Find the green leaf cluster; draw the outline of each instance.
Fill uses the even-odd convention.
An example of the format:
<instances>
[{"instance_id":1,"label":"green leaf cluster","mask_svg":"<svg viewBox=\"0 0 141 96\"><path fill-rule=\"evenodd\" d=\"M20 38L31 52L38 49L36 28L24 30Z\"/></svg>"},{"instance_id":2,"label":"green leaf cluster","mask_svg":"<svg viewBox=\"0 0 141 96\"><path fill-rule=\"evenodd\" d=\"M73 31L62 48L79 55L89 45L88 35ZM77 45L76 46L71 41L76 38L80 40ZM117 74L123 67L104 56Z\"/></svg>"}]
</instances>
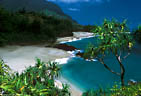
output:
<instances>
[{"instance_id":1,"label":"green leaf cluster","mask_svg":"<svg viewBox=\"0 0 141 96\"><path fill-rule=\"evenodd\" d=\"M135 40L139 43L141 43L141 25L139 25L137 30L134 31L133 35Z\"/></svg>"},{"instance_id":2,"label":"green leaf cluster","mask_svg":"<svg viewBox=\"0 0 141 96\"><path fill-rule=\"evenodd\" d=\"M123 87L121 87L116 84L111 88L103 89L101 88L97 90L90 90L83 93L82 96L140 96L141 94L141 84L140 83L135 85L130 85Z\"/></svg>"},{"instance_id":3,"label":"green leaf cluster","mask_svg":"<svg viewBox=\"0 0 141 96\"><path fill-rule=\"evenodd\" d=\"M127 50L127 51L131 50L132 47L134 43L131 35L126 24L126 20L125 20L122 22L121 23L115 20L116 19L111 20L107 20L105 19L103 24L100 26L98 26L92 30L92 31L97 38L97 42L98 44L94 46L94 45L90 47L89 46L87 50L91 51L91 56L95 57L93 58L104 56L108 53L112 53L111 52L114 54L118 53L120 50L124 51L122 50ZM89 54L89 52L87 53L86 51L86 54Z\"/></svg>"},{"instance_id":4,"label":"green leaf cluster","mask_svg":"<svg viewBox=\"0 0 141 96\"><path fill-rule=\"evenodd\" d=\"M38 59L35 61L37 62L35 66L34 67L30 67L25 70L25 71L20 74L18 73L16 73L9 75L4 74L0 74L0 93L4 95L27 96L69 96L70 94L68 90L68 85L62 85L63 87L63 89L59 89L54 83L55 77L56 79L59 75L60 68L57 63L53 62L46 63L41 61L42 60ZM4 69L4 66L0 72L3 73L1 72L7 73L7 70ZM6 65L3 62L1 63L4 65Z\"/></svg>"}]
</instances>

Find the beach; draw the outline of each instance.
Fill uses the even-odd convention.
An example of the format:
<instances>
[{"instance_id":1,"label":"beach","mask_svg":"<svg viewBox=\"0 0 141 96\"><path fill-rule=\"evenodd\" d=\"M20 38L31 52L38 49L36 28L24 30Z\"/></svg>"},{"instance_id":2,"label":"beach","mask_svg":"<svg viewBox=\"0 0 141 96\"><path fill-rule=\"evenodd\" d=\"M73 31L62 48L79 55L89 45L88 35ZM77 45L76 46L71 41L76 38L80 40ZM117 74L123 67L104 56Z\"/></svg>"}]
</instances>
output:
<instances>
[{"instance_id":1,"label":"beach","mask_svg":"<svg viewBox=\"0 0 141 96\"><path fill-rule=\"evenodd\" d=\"M80 40L84 38L88 38L93 37L93 33L85 32L73 32L73 36L68 37L64 37L58 38L56 42L58 43L62 43L75 41Z\"/></svg>"},{"instance_id":2,"label":"beach","mask_svg":"<svg viewBox=\"0 0 141 96\"><path fill-rule=\"evenodd\" d=\"M41 60L45 62L52 61L59 62L57 63L62 64L67 63L67 61L72 55L71 53L60 49L48 47L42 46L44 45L39 45L25 46L11 45L13 46L9 46L1 47L0 50L0 59L1 57L4 61L12 70L20 73L28 67L30 66L34 66L36 62L36 58L40 58ZM83 38L87 38L91 36L92 36L92 34L87 32L73 32L74 36L70 37L66 37L60 38L57 39L57 43L66 42L68 42L76 40L81 40ZM62 77L57 79L59 80L55 82L59 88L61 87L60 83L65 83L69 84L70 88L71 95L74 96L81 96L82 92L82 91L75 87L76 86L72 84L64 78Z\"/></svg>"}]
</instances>

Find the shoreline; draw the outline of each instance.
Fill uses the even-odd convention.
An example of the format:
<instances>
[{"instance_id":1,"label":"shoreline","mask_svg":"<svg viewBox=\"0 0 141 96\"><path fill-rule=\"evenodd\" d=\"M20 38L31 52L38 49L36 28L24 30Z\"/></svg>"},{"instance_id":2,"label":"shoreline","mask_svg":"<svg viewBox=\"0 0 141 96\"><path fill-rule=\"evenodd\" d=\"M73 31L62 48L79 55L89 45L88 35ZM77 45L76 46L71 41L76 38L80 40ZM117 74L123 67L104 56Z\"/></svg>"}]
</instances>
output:
<instances>
[{"instance_id":1,"label":"shoreline","mask_svg":"<svg viewBox=\"0 0 141 96\"><path fill-rule=\"evenodd\" d=\"M8 46L0 47L0 52L1 54L0 59L1 57L12 70L13 71L21 73L22 72L28 67L30 66L34 66L36 62L35 63L35 58L39 58L43 61L47 62L50 61L54 61L63 64L67 63L68 60L72 57L74 57L74 55L72 51L67 51L60 49L49 47L45 47L45 45L33 45L25 46L15 45L11 45L13 46ZM66 42L70 42L78 40L82 40L83 38L87 38L94 37L91 35L93 35L92 33L84 32L73 32L74 36L68 37L62 37L57 39L57 43ZM74 85L76 84L70 83L72 82L66 79L68 78L60 77L62 78L58 79L61 83L66 83L70 85L70 91L72 95L73 96L81 96L83 92L81 89L76 86Z\"/></svg>"},{"instance_id":2,"label":"shoreline","mask_svg":"<svg viewBox=\"0 0 141 96\"><path fill-rule=\"evenodd\" d=\"M59 84L62 83L60 84L64 83L62 84L68 84L70 88L69 91L71 92L71 96L82 96L82 95L84 91L85 90L83 90L74 84L66 78L61 76L61 77L57 79L56 83L59 88L61 88L63 87ZM73 32L73 36L69 37L59 38L57 39L57 43L62 44L62 43L71 42L84 39L87 38L95 37L93 35L93 33L85 32L80 32L76 33L78 32ZM72 53L72 56L68 58L68 60L72 57L73 57L73 53L70 52L71 55ZM68 50L67 52L69 53ZM64 59L63 57L62 60Z\"/></svg>"},{"instance_id":3,"label":"shoreline","mask_svg":"<svg viewBox=\"0 0 141 96\"><path fill-rule=\"evenodd\" d=\"M73 83L71 82L66 78L61 76L58 80L64 83L65 84L69 85L69 90L71 94L71 96L82 96L82 95L84 91L78 87Z\"/></svg>"},{"instance_id":4,"label":"shoreline","mask_svg":"<svg viewBox=\"0 0 141 96\"><path fill-rule=\"evenodd\" d=\"M81 40L87 38L95 37L93 35L93 33L87 32L73 32L73 36L68 37L64 37L58 38L57 39L56 43L62 44L63 43L76 41Z\"/></svg>"},{"instance_id":5,"label":"shoreline","mask_svg":"<svg viewBox=\"0 0 141 96\"><path fill-rule=\"evenodd\" d=\"M45 62L52 61L56 61L54 60L64 58L68 58L72 55L70 54L65 51L60 49L47 47L37 46L4 46L6 47L1 47L0 50L0 54L1 52L0 58L2 58L5 62L12 70L13 71L21 73L22 72L28 67L30 66L34 66L36 62L36 58L38 58Z\"/></svg>"}]
</instances>

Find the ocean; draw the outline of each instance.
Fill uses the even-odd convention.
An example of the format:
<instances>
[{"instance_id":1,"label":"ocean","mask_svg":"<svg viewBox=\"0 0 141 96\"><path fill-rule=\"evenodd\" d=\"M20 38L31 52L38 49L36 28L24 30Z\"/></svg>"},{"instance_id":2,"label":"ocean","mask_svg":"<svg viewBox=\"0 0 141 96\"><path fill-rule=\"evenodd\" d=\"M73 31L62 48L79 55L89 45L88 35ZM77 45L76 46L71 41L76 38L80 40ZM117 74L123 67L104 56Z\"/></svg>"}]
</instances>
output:
<instances>
[{"instance_id":1,"label":"ocean","mask_svg":"<svg viewBox=\"0 0 141 96\"><path fill-rule=\"evenodd\" d=\"M111 88L116 82L116 84L120 84L120 77L109 72L100 62L96 61L87 61L79 57L71 57L68 61L67 63L62 65L61 76L62 76L77 87L84 91L91 89L106 88ZM125 75L125 80L126 84L131 79L135 80L136 81L141 81L141 45L137 44L136 44L132 53L123 63L125 67L126 72ZM89 43L91 43L95 44L96 42L96 38L94 37L90 38L88 38L76 41L71 42L67 42L68 45L71 45L81 50L85 50L87 47ZM110 67L111 68L119 73L120 69L119 65L116 61L115 57L111 55L110 55L106 57L105 61Z\"/></svg>"}]
</instances>

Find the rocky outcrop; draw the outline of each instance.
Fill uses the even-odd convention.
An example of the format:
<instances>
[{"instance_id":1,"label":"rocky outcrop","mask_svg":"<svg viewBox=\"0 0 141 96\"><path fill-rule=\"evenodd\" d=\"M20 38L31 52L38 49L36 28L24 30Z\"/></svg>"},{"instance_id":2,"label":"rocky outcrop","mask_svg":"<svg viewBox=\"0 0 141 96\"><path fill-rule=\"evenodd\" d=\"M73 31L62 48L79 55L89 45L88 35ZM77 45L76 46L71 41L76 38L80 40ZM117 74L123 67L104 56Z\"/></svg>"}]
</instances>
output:
<instances>
[{"instance_id":1,"label":"rocky outcrop","mask_svg":"<svg viewBox=\"0 0 141 96\"><path fill-rule=\"evenodd\" d=\"M67 51L73 51L78 49L74 47L66 44L57 44L52 47L60 49Z\"/></svg>"}]
</instances>

